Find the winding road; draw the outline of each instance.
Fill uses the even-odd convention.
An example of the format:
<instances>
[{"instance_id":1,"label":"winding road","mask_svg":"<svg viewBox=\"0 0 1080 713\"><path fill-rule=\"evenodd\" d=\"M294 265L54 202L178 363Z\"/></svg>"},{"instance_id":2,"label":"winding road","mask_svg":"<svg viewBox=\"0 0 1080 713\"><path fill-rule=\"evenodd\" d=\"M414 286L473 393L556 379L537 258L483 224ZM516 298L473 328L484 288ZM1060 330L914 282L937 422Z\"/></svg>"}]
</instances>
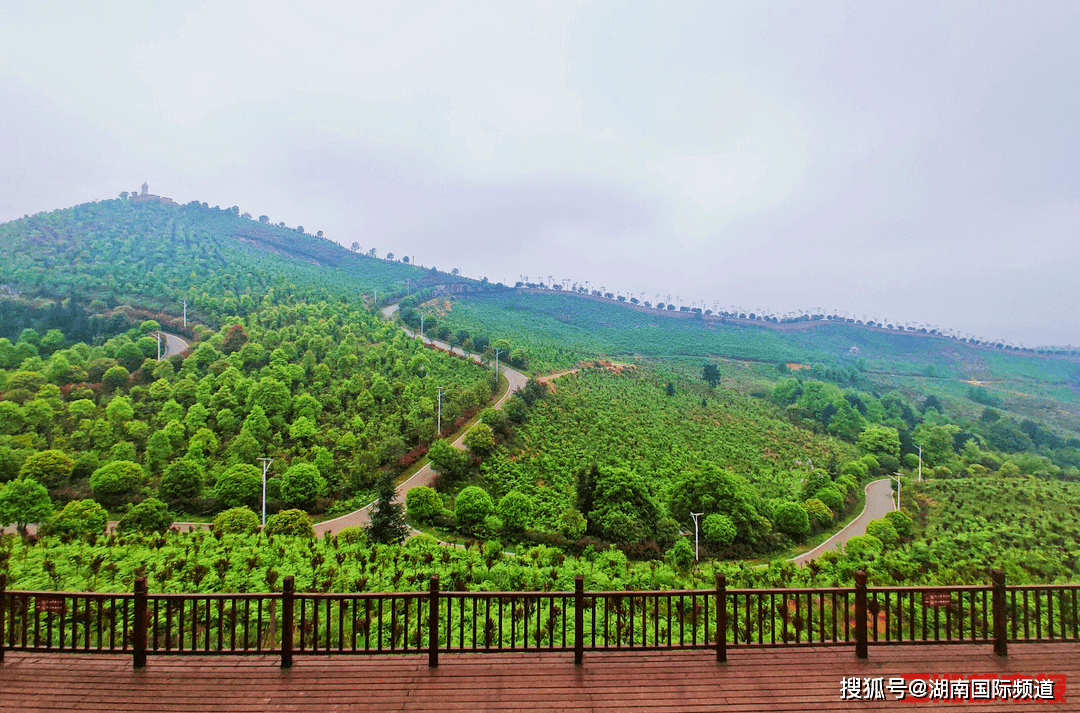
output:
<instances>
[{"instance_id":1,"label":"winding road","mask_svg":"<svg viewBox=\"0 0 1080 713\"><path fill-rule=\"evenodd\" d=\"M374 502L363 508L333 519L320 522L314 525L317 536L322 536L328 532L338 531L345 527L364 526L370 522L370 514ZM410 489L421 486L429 486L437 475L428 463L396 488L397 497L403 500ZM501 408L509 395L523 388L527 381L527 376L509 367L501 367L502 374L506 376L509 384L505 393L492 407ZM424 343L463 357L469 357L477 363L482 363L482 359L479 355L467 352L440 341L423 338ZM399 306L395 304L381 310L385 318L392 319ZM463 439L469 429L464 429L451 445L463 450ZM403 326L403 330L411 337L416 338L416 334Z\"/></svg>"},{"instance_id":2,"label":"winding road","mask_svg":"<svg viewBox=\"0 0 1080 713\"><path fill-rule=\"evenodd\" d=\"M842 543L853 537L865 534L866 526L873 520L883 517L894 509L893 493L890 478L885 478L868 483L865 487L865 507L858 517L836 534L815 548L790 560L799 565L807 564L825 552L839 549Z\"/></svg>"}]
</instances>

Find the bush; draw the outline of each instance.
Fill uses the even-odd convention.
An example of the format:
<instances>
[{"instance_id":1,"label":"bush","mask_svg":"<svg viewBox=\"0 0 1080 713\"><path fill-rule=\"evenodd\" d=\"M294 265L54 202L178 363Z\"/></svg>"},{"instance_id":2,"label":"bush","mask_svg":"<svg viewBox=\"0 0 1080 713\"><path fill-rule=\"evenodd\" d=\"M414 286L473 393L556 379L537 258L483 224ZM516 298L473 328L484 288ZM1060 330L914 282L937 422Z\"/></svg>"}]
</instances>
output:
<instances>
[{"instance_id":1,"label":"bush","mask_svg":"<svg viewBox=\"0 0 1080 713\"><path fill-rule=\"evenodd\" d=\"M859 460L845 462L840 468L841 475L851 475L857 480L861 480L867 478L869 474L869 468L866 462Z\"/></svg>"},{"instance_id":2,"label":"bush","mask_svg":"<svg viewBox=\"0 0 1080 713\"><path fill-rule=\"evenodd\" d=\"M460 524L471 528L481 524L491 512L494 506L490 495L479 486L470 486L458 493L455 503L455 516Z\"/></svg>"},{"instance_id":3,"label":"bush","mask_svg":"<svg viewBox=\"0 0 1080 713\"><path fill-rule=\"evenodd\" d=\"M530 523L534 505L532 499L518 491L511 491L501 498L496 507L496 511L506 530L513 532L522 532Z\"/></svg>"},{"instance_id":4,"label":"bush","mask_svg":"<svg viewBox=\"0 0 1080 713\"><path fill-rule=\"evenodd\" d=\"M74 460L63 451L53 449L33 453L27 457L18 474L24 478L28 477L50 489L55 489L68 484L74 467Z\"/></svg>"},{"instance_id":5,"label":"bush","mask_svg":"<svg viewBox=\"0 0 1080 713\"><path fill-rule=\"evenodd\" d=\"M861 557L880 554L884 548L883 543L877 538L871 535L863 535L850 538L845 545L844 552L849 555L855 557Z\"/></svg>"},{"instance_id":6,"label":"bush","mask_svg":"<svg viewBox=\"0 0 1080 713\"><path fill-rule=\"evenodd\" d=\"M587 520L579 511L573 508L568 508L561 515L559 521L559 530L568 540L576 540L582 537L586 531L587 527Z\"/></svg>"},{"instance_id":7,"label":"bush","mask_svg":"<svg viewBox=\"0 0 1080 713\"><path fill-rule=\"evenodd\" d=\"M205 472L202 466L194 460L182 458L170 464L162 477L158 490L163 500L173 507L186 503L199 497L205 478Z\"/></svg>"},{"instance_id":8,"label":"bush","mask_svg":"<svg viewBox=\"0 0 1080 713\"><path fill-rule=\"evenodd\" d=\"M474 425L465 435L463 439L463 443L471 453L483 457L490 453L496 447L492 430L486 423L481 422Z\"/></svg>"},{"instance_id":9,"label":"bush","mask_svg":"<svg viewBox=\"0 0 1080 713\"><path fill-rule=\"evenodd\" d=\"M896 532L899 537L908 538L912 537L914 533L913 522L912 518L902 511L891 511L884 516L893 526Z\"/></svg>"},{"instance_id":10,"label":"bush","mask_svg":"<svg viewBox=\"0 0 1080 713\"><path fill-rule=\"evenodd\" d=\"M656 527L656 543L662 550L666 550L670 548L680 536L680 527L677 521L670 517L666 517L659 520Z\"/></svg>"},{"instance_id":11,"label":"bush","mask_svg":"<svg viewBox=\"0 0 1080 713\"><path fill-rule=\"evenodd\" d=\"M806 535L810 528L808 515L801 505L793 502L779 503L774 512L774 522L776 529L795 538L799 538Z\"/></svg>"},{"instance_id":12,"label":"bush","mask_svg":"<svg viewBox=\"0 0 1080 713\"><path fill-rule=\"evenodd\" d=\"M63 510L56 514L49 523L47 529L48 534L58 536L64 541L80 538L90 539L97 535L104 534L108 521L107 511L91 498L67 503Z\"/></svg>"},{"instance_id":13,"label":"bush","mask_svg":"<svg viewBox=\"0 0 1080 713\"><path fill-rule=\"evenodd\" d=\"M118 532L158 533L162 533L168 530L174 521L174 517L164 502L155 498L149 498L134 506L121 518L116 528Z\"/></svg>"},{"instance_id":14,"label":"bush","mask_svg":"<svg viewBox=\"0 0 1080 713\"><path fill-rule=\"evenodd\" d=\"M885 518L874 520L867 524L866 531L866 535L872 536L878 539L885 545L890 545L895 543L898 539L898 535L897 531L891 522Z\"/></svg>"},{"instance_id":15,"label":"bush","mask_svg":"<svg viewBox=\"0 0 1080 713\"><path fill-rule=\"evenodd\" d=\"M702 524L702 533L706 540L713 544L723 547L730 546L734 540L737 534L737 529L734 523L730 517L726 515L718 513L713 513L706 516Z\"/></svg>"},{"instance_id":16,"label":"bush","mask_svg":"<svg viewBox=\"0 0 1080 713\"><path fill-rule=\"evenodd\" d=\"M235 507L222 512L214 518L212 528L216 534L251 534L259 531L260 525L260 517L248 507Z\"/></svg>"},{"instance_id":17,"label":"bush","mask_svg":"<svg viewBox=\"0 0 1080 713\"><path fill-rule=\"evenodd\" d=\"M693 564L695 557L694 547L687 538L680 537L666 553L665 558L668 564L681 570L686 570Z\"/></svg>"},{"instance_id":18,"label":"bush","mask_svg":"<svg viewBox=\"0 0 1080 713\"><path fill-rule=\"evenodd\" d=\"M131 461L120 460L109 463L95 470L90 476L89 483L94 499L108 507L115 507L130 500L136 495L139 488L144 484L145 476L141 466Z\"/></svg>"},{"instance_id":19,"label":"bush","mask_svg":"<svg viewBox=\"0 0 1080 713\"><path fill-rule=\"evenodd\" d=\"M827 528L832 522L834 514L832 510L821 500L817 498L812 498L807 500L803 503L803 507L806 511L810 519L821 528Z\"/></svg>"},{"instance_id":20,"label":"bush","mask_svg":"<svg viewBox=\"0 0 1080 713\"><path fill-rule=\"evenodd\" d=\"M290 509L279 512L268 518L264 532L268 535L289 535L305 537L312 540L315 536L311 517L301 509Z\"/></svg>"},{"instance_id":21,"label":"bush","mask_svg":"<svg viewBox=\"0 0 1080 713\"><path fill-rule=\"evenodd\" d=\"M367 539L367 535L362 527L354 526L344 528L337 533L335 539L340 543L352 545L366 543Z\"/></svg>"},{"instance_id":22,"label":"bush","mask_svg":"<svg viewBox=\"0 0 1080 713\"><path fill-rule=\"evenodd\" d=\"M47 489L32 479L20 478L0 488L0 527L15 523L20 534L26 535L26 526L32 523L43 522L52 514L52 505Z\"/></svg>"},{"instance_id":23,"label":"bush","mask_svg":"<svg viewBox=\"0 0 1080 713\"><path fill-rule=\"evenodd\" d=\"M844 497L834 486L828 486L821 489L815 494L815 498L825 504L831 510L835 512L843 509Z\"/></svg>"},{"instance_id":24,"label":"bush","mask_svg":"<svg viewBox=\"0 0 1080 713\"><path fill-rule=\"evenodd\" d=\"M287 506L297 508L310 509L314 504L317 498L325 494L327 485L326 481L320 473L317 467L309 463L296 463L288 468L281 478L279 499Z\"/></svg>"},{"instance_id":25,"label":"bush","mask_svg":"<svg viewBox=\"0 0 1080 713\"><path fill-rule=\"evenodd\" d=\"M489 426L493 433L500 434L504 434L507 429L507 419L506 415L503 411L492 408L486 408L481 412L480 417L483 423Z\"/></svg>"},{"instance_id":26,"label":"bush","mask_svg":"<svg viewBox=\"0 0 1080 713\"><path fill-rule=\"evenodd\" d=\"M441 498L433 488L426 486L421 486L410 489L406 494L406 512L421 523L430 523L443 512L443 508Z\"/></svg>"},{"instance_id":27,"label":"bush","mask_svg":"<svg viewBox=\"0 0 1080 713\"><path fill-rule=\"evenodd\" d=\"M252 464L239 463L232 466L219 476L214 487L214 494L221 504L228 508L233 508L243 506L253 507L261 502L262 486L262 479L261 470Z\"/></svg>"}]
</instances>

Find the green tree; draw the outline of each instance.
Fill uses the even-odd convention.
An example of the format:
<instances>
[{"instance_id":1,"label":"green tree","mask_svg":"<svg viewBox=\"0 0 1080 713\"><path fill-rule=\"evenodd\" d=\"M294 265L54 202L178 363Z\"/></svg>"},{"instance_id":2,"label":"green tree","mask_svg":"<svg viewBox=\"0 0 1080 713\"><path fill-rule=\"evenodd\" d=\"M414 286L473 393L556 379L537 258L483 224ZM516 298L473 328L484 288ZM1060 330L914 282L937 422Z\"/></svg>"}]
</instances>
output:
<instances>
[{"instance_id":1,"label":"green tree","mask_svg":"<svg viewBox=\"0 0 1080 713\"><path fill-rule=\"evenodd\" d=\"M196 461L187 458L183 458L173 462L166 468L159 487L159 492L163 500L173 507L187 504L199 497L205 478L205 472L202 466Z\"/></svg>"},{"instance_id":2,"label":"green tree","mask_svg":"<svg viewBox=\"0 0 1080 713\"><path fill-rule=\"evenodd\" d=\"M404 519L404 505L396 500L396 491L392 477L387 477L380 482L377 499L371 515L369 524L366 529L370 541L381 544L393 544L402 542L408 533L408 528Z\"/></svg>"},{"instance_id":3,"label":"green tree","mask_svg":"<svg viewBox=\"0 0 1080 713\"><path fill-rule=\"evenodd\" d=\"M163 533L170 528L175 518L165 503L155 498L148 498L132 507L120 520L117 525L117 531L122 533L137 532L146 534Z\"/></svg>"},{"instance_id":4,"label":"green tree","mask_svg":"<svg viewBox=\"0 0 1080 713\"><path fill-rule=\"evenodd\" d=\"M264 532L268 535L286 535L302 537L313 540L315 534L311 518L307 513L299 509L287 509L279 512L268 518Z\"/></svg>"},{"instance_id":5,"label":"green tree","mask_svg":"<svg viewBox=\"0 0 1080 713\"><path fill-rule=\"evenodd\" d=\"M703 366L703 380L710 385L710 389L713 389L720 383L721 377L718 365L710 363L708 363Z\"/></svg>"},{"instance_id":6,"label":"green tree","mask_svg":"<svg viewBox=\"0 0 1080 713\"><path fill-rule=\"evenodd\" d=\"M712 513L706 516L702 524L702 533L706 540L714 544L724 547L731 545L734 541L738 533L735 525L731 518L726 515L719 513Z\"/></svg>"},{"instance_id":7,"label":"green tree","mask_svg":"<svg viewBox=\"0 0 1080 713\"><path fill-rule=\"evenodd\" d=\"M0 526L6 527L14 522L18 531L24 538L27 534L27 526L32 523L45 522L51 514L53 509L47 488L39 483L29 478L19 478L0 488Z\"/></svg>"},{"instance_id":8,"label":"green tree","mask_svg":"<svg viewBox=\"0 0 1080 713\"><path fill-rule=\"evenodd\" d=\"M128 383L130 376L128 369L121 365L117 365L108 369L104 374L102 378L102 384L110 391L123 387Z\"/></svg>"},{"instance_id":9,"label":"green tree","mask_svg":"<svg viewBox=\"0 0 1080 713\"><path fill-rule=\"evenodd\" d=\"M304 509L310 509L318 498L326 493L327 483L315 465L301 462L291 465L281 477L280 490L280 499L286 506Z\"/></svg>"},{"instance_id":10,"label":"green tree","mask_svg":"<svg viewBox=\"0 0 1080 713\"><path fill-rule=\"evenodd\" d=\"M60 537L64 541L68 541L78 538L90 539L105 533L108 520L108 515L104 508L92 499L85 499L68 502L61 511L50 520L47 528L48 534Z\"/></svg>"},{"instance_id":11,"label":"green tree","mask_svg":"<svg viewBox=\"0 0 1080 713\"><path fill-rule=\"evenodd\" d=\"M137 463L117 459L95 470L90 476L89 483L94 499L108 507L116 507L134 497L139 489L145 482L145 476L142 469Z\"/></svg>"},{"instance_id":12,"label":"green tree","mask_svg":"<svg viewBox=\"0 0 1080 713\"><path fill-rule=\"evenodd\" d=\"M432 488L425 486L419 486L409 490L406 495L406 511L417 521L423 523L430 523L443 509L441 500L437 492Z\"/></svg>"},{"instance_id":13,"label":"green tree","mask_svg":"<svg viewBox=\"0 0 1080 713\"><path fill-rule=\"evenodd\" d=\"M777 529L797 539L801 539L808 533L810 528L808 515L805 509L797 503L785 502L780 504L775 508L773 521Z\"/></svg>"},{"instance_id":14,"label":"green tree","mask_svg":"<svg viewBox=\"0 0 1080 713\"><path fill-rule=\"evenodd\" d=\"M803 503L803 507L806 511L809 519L822 528L828 527L832 522L834 514L832 510L821 500L817 498L810 498Z\"/></svg>"},{"instance_id":15,"label":"green tree","mask_svg":"<svg viewBox=\"0 0 1080 713\"><path fill-rule=\"evenodd\" d=\"M74 467L74 460L61 450L51 449L34 453L27 457L18 474L24 478L28 478L42 484L51 490L68 484Z\"/></svg>"},{"instance_id":16,"label":"green tree","mask_svg":"<svg viewBox=\"0 0 1080 713\"><path fill-rule=\"evenodd\" d=\"M867 451L875 456L888 455L899 459L900 451L900 441L897 429L875 424L870 424L865 427L858 437L858 444Z\"/></svg>"},{"instance_id":17,"label":"green tree","mask_svg":"<svg viewBox=\"0 0 1080 713\"><path fill-rule=\"evenodd\" d=\"M534 506L532 499L518 491L510 491L499 500L496 509L496 513L502 521L505 529L510 532L520 532L526 529L530 523Z\"/></svg>"},{"instance_id":18,"label":"green tree","mask_svg":"<svg viewBox=\"0 0 1080 713\"><path fill-rule=\"evenodd\" d=\"M480 422L475 424L464 436L463 442L470 452L482 457L487 455L493 451L495 447L495 442L492 429L484 423Z\"/></svg>"},{"instance_id":19,"label":"green tree","mask_svg":"<svg viewBox=\"0 0 1080 713\"><path fill-rule=\"evenodd\" d=\"M228 468L225 472L219 475L214 486L214 494L218 501L227 508L234 509L243 506L253 507L261 501L262 487L262 477L261 470L257 467L248 463L236 463Z\"/></svg>"},{"instance_id":20,"label":"green tree","mask_svg":"<svg viewBox=\"0 0 1080 713\"><path fill-rule=\"evenodd\" d=\"M468 470L468 457L466 453L452 446L448 441L441 439L435 441L429 449L428 454L428 459L433 469L437 473L456 479L464 476Z\"/></svg>"},{"instance_id":21,"label":"green tree","mask_svg":"<svg viewBox=\"0 0 1080 713\"><path fill-rule=\"evenodd\" d=\"M603 466L599 468L592 494L592 507L588 516L590 525L600 537L616 542L633 542L648 539L654 535L655 525L660 518L659 508L649 491L645 480L637 473L625 468Z\"/></svg>"},{"instance_id":22,"label":"green tree","mask_svg":"<svg viewBox=\"0 0 1080 713\"><path fill-rule=\"evenodd\" d=\"M700 469L688 470L675 482L670 499L669 509L673 517L684 523L690 523L690 512L721 513L731 518L737 529L739 541L750 543L768 533L771 526L768 520L761 513L762 503L757 493L746 479L728 470L723 470L713 463L705 463Z\"/></svg>"},{"instance_id":23,"label":"green tree","mask_svg":"<svg viewBox=\"0 0 1080 713\"><path fill-rule=\"evenodd\" d=\"M260 525L260 520L258 515L247 507L234 507L218 514L214 519L212 528L215 533L224 534L251 534L259 531Z\"/></svg>"},{"instance_id":24,"label":"green tree","mask_svg":"<svg viewBox=\"0 0 1080 713\"><path fill-rule=\"evenodd\" d=\"M695 554L694 547L686 537L679 537L665 555L667 562L672 566L680 570L685 571L691 567L695 559Z\"/></svg>"},{"instance_id":25,"label":"green tree","mask_svg":"<svg viewBox=\"0 0 1080 713\"><path fill-rule=\"evenodd\" d=\"M455 517L460 525L470 528L474 528L482 523L487 516L491 514L494 508L494 504L489 494L479 486L469 486L460 491L455 499Z\"/></svg>"}]
</instances>

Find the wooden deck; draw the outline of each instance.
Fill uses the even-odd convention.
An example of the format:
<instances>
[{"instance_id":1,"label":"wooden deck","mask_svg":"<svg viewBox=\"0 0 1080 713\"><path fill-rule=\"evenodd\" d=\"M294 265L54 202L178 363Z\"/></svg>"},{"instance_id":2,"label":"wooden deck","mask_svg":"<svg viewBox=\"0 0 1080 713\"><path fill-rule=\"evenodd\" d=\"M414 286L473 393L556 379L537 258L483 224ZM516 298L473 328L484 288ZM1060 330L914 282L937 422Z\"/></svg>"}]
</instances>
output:
<instances>
[{"instance_id":1,"label":"wooden deck","mask_svg":"<svg viewBox=\"0 0 1080 713\"><path fill-rule=\"evenodd\" d=\"M130 656L40 654L8 651L0 670L0 712L78 711L198 713L216 711L471 711L709 711L728 710L769 711L889 710L899 707L941 710L957 707L966 711L1080 710L1080 689L1066 691L1067 702L1055 704L971 701L960 702L841 701L841 676L887 677L905 674L1065 674L1069 688L1080 687L1080 644L1012 644L1009 658L995 658L989 645L871 647L869 660L858 660L850 648L732 650L727 664L717 664L711 651L586 653L584 667L574 667L572 654L443 654L438 668L428 669L425 656L335 657L298 657L291 670L280 670L277 657L150 657L147 668L133 672Z\"/></svg>"}]
</instances>

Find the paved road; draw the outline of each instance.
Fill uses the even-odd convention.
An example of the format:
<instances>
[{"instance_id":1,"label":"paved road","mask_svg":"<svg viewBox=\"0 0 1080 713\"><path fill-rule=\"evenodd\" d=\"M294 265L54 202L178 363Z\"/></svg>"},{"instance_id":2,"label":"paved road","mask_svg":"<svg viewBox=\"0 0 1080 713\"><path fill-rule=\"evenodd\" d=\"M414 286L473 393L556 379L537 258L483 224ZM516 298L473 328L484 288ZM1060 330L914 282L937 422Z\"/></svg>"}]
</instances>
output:
<instances>
[{"instance_id":1,"label":"paved road","mask_svg":"<svg viewBox=\"0 0 1080 713\"><path fill-rule=\"evenodd\" d=\"M839 549L841 545L852 537L859 536L865 534L867 524L873 520L878 519L894 509L895 502L890 479L886 478L868 483L865 488L865 506L861 514L838 533L817 547L810 551L791 559L799 565L805 565L825 552Z\"/></svg>"},{"instance_id":2,"label":"paved road","mask_svg":"<svg viewBox=\"0 0 1080 713\"><path fill-rule=\"evenodd\" d=\"M161 331L160 333L164 339L162 346L162 357L180 354L187 350L190 346L188 342L179 336L174 334L168 333Z\"/></svg>"},{"instance_id":3,"label":"paved road","mask_svg":"<svg viewBox=\"0 0 1080 713\"><path fill-rule=\"evenodd\" d=\"M315 525L316 534L321 536L328 532L340 531L343 527L358 526L363 527L369 523L373 503L361 509L334 519L321 522ZM398 498L404 500L406 493L414 487L430 485L436 476L429 464L425 464L422 468L396 488ZM508 380L509 386L505 394L494 404L494 408L501 408L509 395L523 388L527 381L527 377L514 369L500 366L500 371ZM423 342L460 356L470 356L476 363L482 363L482 358L478 355L469 353L440 341L424 338ZM399 307L395 304L381 310L384 316L390 320ZM464 449L463 441L466 431L453 441L453 446ZM416 334L403 326L404 331L410 336L416 338Z\"/></svg>"}]
</instances>

